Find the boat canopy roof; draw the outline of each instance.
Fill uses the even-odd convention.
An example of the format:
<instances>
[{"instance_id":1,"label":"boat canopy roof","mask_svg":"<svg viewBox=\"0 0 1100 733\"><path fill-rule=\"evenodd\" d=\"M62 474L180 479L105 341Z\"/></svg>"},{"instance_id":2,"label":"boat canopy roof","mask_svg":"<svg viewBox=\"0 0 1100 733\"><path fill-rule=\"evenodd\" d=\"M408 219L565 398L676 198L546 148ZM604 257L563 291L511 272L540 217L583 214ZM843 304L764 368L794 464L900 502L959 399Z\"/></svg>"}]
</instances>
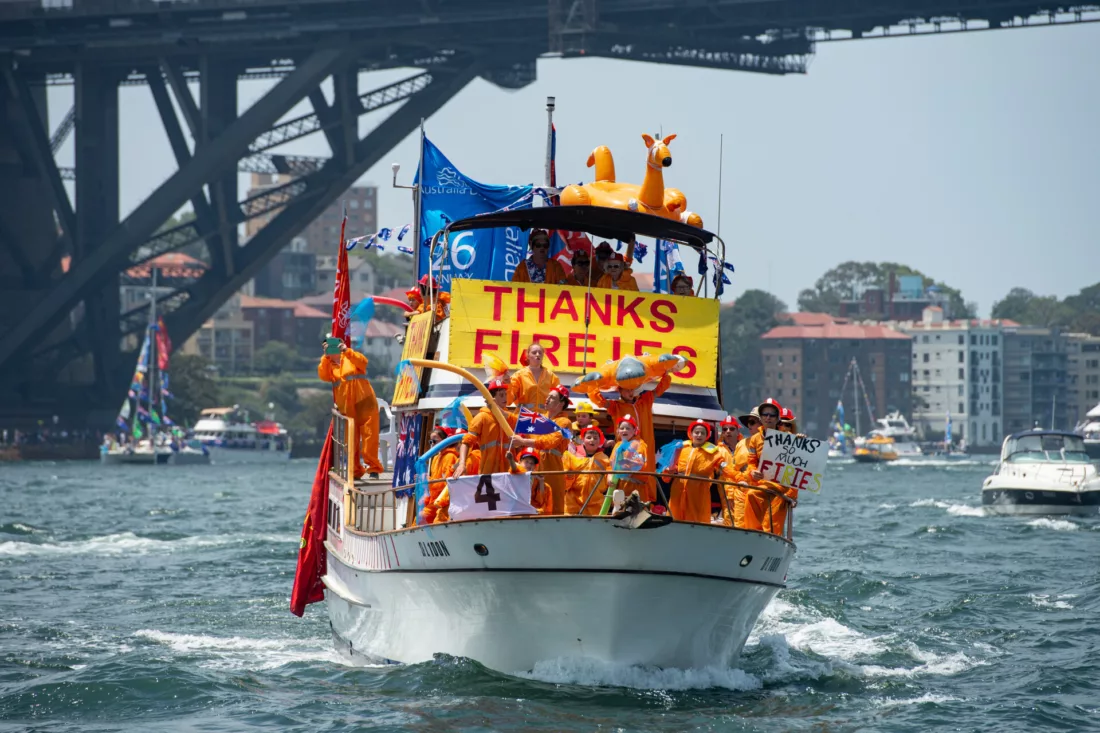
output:
<instances>
[{"instance_id":1,"label":"boat canopy roof","mask_svg":"<svg viewBox=\"0 0 1100 733\"><path fill-rule=\"evenodd\" d=\"M708 231L673 220L648 214L597 206L554 206L503 211L474 216L451 223L445 230L450 232L507 227L517 227L525 231L533 228L585 232L602 238L625 240L637 235L679 242L702 251L716 236Z\"/></svg>"},{"instance_id":2,"label":"boat canopy roof","mask_svg":"<svg viewBox=\"0 0 1100 733\"><path fill-rule=\"evenodd\" d=\"M1035 461L1070 460L1075 461L1088 460L1083 439L1080 435L1068 431L1054 430L1033 430L1018 432L1008 436L1003 443L1001 461L1030 462Z\"/></svg>"},{"instance_id":3,"label":"boat canopy roof","mask_svg":"<svg viewBox=\"0 0 1100 733\"><path fill-rule=\"evenodd\" d=\"M1033 429L1032 430L1020 431L1007 436L1006 441L1011 440L1015 440L1027 436L1044 436L1042 437L1054 436L1068 438L1080 438L1080 436L1072 431Z\"/></svg>"},{"instance_id":4,"label":"boat canopy roof","mask_svg":"<svg viewBox=\"0 0 1100 733\"><path fill-rule=\"evenodd\" d=\"M218 407L216 408L206 408L201 410L200 414L204 416L224 416L232 413L237 409L234 407Z\"/></svg>"}]
</instances>

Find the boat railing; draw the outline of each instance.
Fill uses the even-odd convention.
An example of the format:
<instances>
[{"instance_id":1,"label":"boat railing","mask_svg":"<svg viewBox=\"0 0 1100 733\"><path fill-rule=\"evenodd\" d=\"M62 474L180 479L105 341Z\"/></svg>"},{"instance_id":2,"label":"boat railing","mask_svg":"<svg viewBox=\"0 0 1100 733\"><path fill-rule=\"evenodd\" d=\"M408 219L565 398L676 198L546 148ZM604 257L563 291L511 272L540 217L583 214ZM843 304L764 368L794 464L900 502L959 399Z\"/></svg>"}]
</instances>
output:
<instances>
[{"instance_id":1,"label":"boat railing","mask_svg":"<svg viewBox=\"0 0 1100 733\"><path fill-rule=\"evenodd\" d=\"M354 470L355 452L348 449L353 444L356 438L356 427L354 418L343 415L334 406L331 411L332 415L332 431L331 438L333 457L330 472L347 485L350 477L354 478Z\"/></svg>"}]
</instances>

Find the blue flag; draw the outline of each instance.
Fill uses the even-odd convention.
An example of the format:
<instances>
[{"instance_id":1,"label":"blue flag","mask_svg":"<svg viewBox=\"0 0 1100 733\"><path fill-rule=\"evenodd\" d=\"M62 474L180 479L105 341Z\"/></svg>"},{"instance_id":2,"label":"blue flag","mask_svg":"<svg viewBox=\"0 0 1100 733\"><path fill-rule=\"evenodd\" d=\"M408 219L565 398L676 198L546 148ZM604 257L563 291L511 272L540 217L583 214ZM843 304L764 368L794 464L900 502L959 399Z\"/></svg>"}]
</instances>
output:
<instances>
[{"instance_id":1,"label":"blue flag","mask_svg":"<svg viewBox=\"0 0 1100 733\"><path fill-rule=\"evenodd\" d=\"M680 255L678 243L661 240L657 240L656 245L655 284L655 292L668 294L672 292L672 280L676 275L684 272L684 267Z\"/></svg>"},{"instance_id":2,"label":"blue flag","mask_svg":"<svg viewBox=\"0 0 1100 733\"><path fill-rule=\"evenodd\" d=\"M572 431L561 427L548 418L528 408L521 408L514 432L518 434L529 435L543 435L555 432L560 432L568 439L572 439Z\"/></svg>"},{"instance_id":3,"label":"blue flag","mask_svg":"<svg viewBox=\"0 0 1100 733\"><path fill-rule=\"evenodd\" d=\"M420 229L422 240L428 240L447 224L473 216L505 209L531 208L533 197L533 185L507 186L481 184L463 175L451 163L426 137L422 152L423 182L420 189L421 200ZM449 292L451 279L458 278L509 281L527 252L527 234L514 227L509 228L469 231L452 234L445 259L441 242L433 253L432 274L439 279L442 289ZM421 257L418 278L428 273L428 257Z\"/></svg>"}]
</instances>

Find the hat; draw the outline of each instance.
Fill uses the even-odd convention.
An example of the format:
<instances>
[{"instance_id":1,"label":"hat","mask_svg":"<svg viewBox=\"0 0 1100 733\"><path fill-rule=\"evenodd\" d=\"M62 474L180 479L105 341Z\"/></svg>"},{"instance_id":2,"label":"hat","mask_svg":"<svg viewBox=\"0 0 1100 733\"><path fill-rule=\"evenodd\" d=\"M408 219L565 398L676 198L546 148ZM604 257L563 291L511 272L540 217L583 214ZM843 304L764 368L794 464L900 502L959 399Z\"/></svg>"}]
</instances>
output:
<instances>
[{"instance_id":1,"label":"hat","mask_svg":"<svg viewBox=\"0 0 1100 733\"><path fill-rule=\"evenodd\" d=\"M616 428L623 423L627 423L631 425L637 431L640 429L635 419L630 415L625 415L619 419L616 424Z\"/></svg>"},{"instance_id":2,"label":"hat","mask_svg":"<svg viewBox=\"0 0 1100 733\"><path fill-rule=\"evenodd\" d=\"M743 424L747 424L750 419L760 420L759 414L758 407L753 407L751 411L747 414L738 416L738 420Z\"/></svg>"},{"instance_id":3,"label":"hat","mask_svg":"<svg viewBox=\"0 0 1100 733\"><path fill-rule=\"evenodd\" d=\"M794 413L788 408L782 407L780 410L780 421L789 422L793 422L795 419Z\"/></svg>"},{"instance_id":4,"label":"hat","mask_svg":"<svg viewBox=\"0 0 1100 733\"><path fill-rule=\"evenodd\" d=\"M738 430L741 426L738 421L731 415L727 415L719 424L720 428L731 427Z\"/></svg>"},{"instance_id":5,"label":"hat","mask_svg":"<svg viewBox=\"0 0 1100 733\"><path fill-rule=\"evenodd\" d=\"M507 389L508 385L502 378L496 378L491 380L486 384L486 388L491 392L498 389Z\"/></svg>"},{"instance_id":6,"label":"hat","mask_svg":"<svg viewBox=\"0 0 1100 733\"><path fill-rule=\"evenodd\" d=\"M571 259L575 259L578 255L582 254L587 256L591 259L592 254L593 254L591 245L587 242L580 245L571 252Z\"/></svg>"},{"instance_id":7,"label":"hat","mask_svg":"<svg viewBox=\"0 0 1100 733\"><path fill-rule=\"evenodd\" d=\"M591 403L586 400L578 402L574 410L575 414L583 413L595 415L597 412Z\"/></svg>"},{"instance_id":8,"label":"hat","mask_svg":"<svg viewBox=\"0 0 1100 733\"><path fill-rule=\"evenodd\" d=\"M686 274L681 272L674 275L671 282L672 285L675 285L676 281L682 279L686 280L689 286L694 287L694 282L692 277Z\"/></svg>"},{"instance_id":9,"label":"hat","mask_svg":"<svg viewBox=\"0 0 1100 733\"><path fill-rule=\"evenodd\" d=\"M766 406L770 406L775 408L777 412L781 413L783 408L775 399L769 397L764 401L757 406L758 415L762 413L763 408Z\"/></svg>"},{"instance_id":10,"label":"hat","mask_svg":"<svg viewBox=\"0 0 1100 733\"><path fill-rule=\"evenodd\" d=\"M540 458L539 453L536 449L528 447L521 451L519 456L520 460L526 457L533 457L538 463Z\"/></svg>"},{"instance_id":11,"label":"hat","mask_svg":"<svg viewBox=\"0 0 1100 733\"><path fill-rule=\"evenodd\" d=\"M581 435L582 439L587 434L591 432L595 432L599 437L602 443L606 438L602 430L595 425L590 425L585 428L581 431Z\"/></svg>"},{"instance_id":12,"label":"hat","mask_svg":"<svg viewBox=\"0 0 1100 733\"><path fill-rule=\"evenodd\" d=\"M700 426L706 430L708 439L712 434L712 429L709 423L701 419L697 419L688 426L687 434L688 433L689 438L695 427Z\"/></svg>"},{"instance_id":13,"label":"hat","mask_svg":"<svg viewBox=\"0 0 1100 733\"><path fill-rule=\"evenodd\" d=\"M608 256L607 261L610 262L620 262L625 263L625 258L621 253L617 252L613 252Z\"/></svg>"},{"instance_id":14,"label":"hat","mask_svg":"<svg viewBox=\"0 0 1100 733\"><path fill-rule=\"evenodd\" d=\"M419 281L418 281L421 286L428 285L430 279L431 287L438 288L440 283L433 277L430 277L427 273L421 277Z\"/></svg>"},{"instance_id":15,"label":"hat","mask_svg":"<svg viewBox=\"0 0 1100 733\"><path fill-rule=\"evenodd\" d=\"M612 248L608 241L601 241L599 245L594 249L598 255L604 253L609 254L612 252Z\"/></svg>"},{"instance_id":16,"label":"hat","mask_svg":"<svg viewBox=\"0 0 1100 733\"><path fill-rule=\"evenodd\" d=\"M562 400L565 408L570 407L569 388L559 384L549 390L549 393L557 394Z\"/></svg>"},{"instance_id":17,"label":"hat","mask_svg":"<svg viewBox=\"0 0 1100 733\"><path fill-rule=\"evenodd\" d=\"M537 236L544 238L549 242L550 238L549 233L544 229L535 228L531 230L528 236L528 243Z\"/></svg>"}]
</instances>

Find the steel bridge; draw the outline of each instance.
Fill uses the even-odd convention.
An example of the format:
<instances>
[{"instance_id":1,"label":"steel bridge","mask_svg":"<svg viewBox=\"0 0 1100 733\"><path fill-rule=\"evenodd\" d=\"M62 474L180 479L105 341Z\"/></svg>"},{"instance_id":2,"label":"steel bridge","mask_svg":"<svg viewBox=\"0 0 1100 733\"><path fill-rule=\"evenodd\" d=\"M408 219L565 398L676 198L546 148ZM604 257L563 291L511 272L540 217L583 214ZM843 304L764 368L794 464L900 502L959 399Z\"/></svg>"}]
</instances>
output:
<instances>
[{"instance_id":1,"label":"steel bridge","mask_svg":"<svg viewBox=\"0 0 1100 733\"><path fill-rule=\"evenodd\" d=\"M0 426L25 424L58 414L69 427L110 425L127 386L149 306L120 312L120 273L163 253L202 243L209 268L157 300L177 344L193 333L291 239L418 125L478 76L507 90L533 83L540 56L589 56L773 74L805 73L816 43L836 40L1086 22L1097 19L1100 5L1058 7L998 0L921 0L905 6L886 0L477 0L461 3L421 0L0 0L0 104L4 121L0 133ZM119 218L119 86L147 85L179 168L125 218ZM237 170L290 173L290 182L242 201ZM45 86L72 84L75 103L54 131L46 128ZM332 153L327 159L279 154L279 146L307 135L322 135ZM250 108L237 115L239 79L274 79L272 88ZM410 69L403 79L376 89L359 89L359 71ZM242 222L278 211L258 235L242 245L237 236ZM359 117L387 107L393 112L365 135L358 134ZM54 155L68 137L74 135L75 167L60 168ZM189 202L195 220L164 231L161 225ZM287 112L306 99L313 111L288 120ZM320 86L331 79L331 101ZM187 87L199 83L197 100Z\"/></svg>"}]
</instances>

